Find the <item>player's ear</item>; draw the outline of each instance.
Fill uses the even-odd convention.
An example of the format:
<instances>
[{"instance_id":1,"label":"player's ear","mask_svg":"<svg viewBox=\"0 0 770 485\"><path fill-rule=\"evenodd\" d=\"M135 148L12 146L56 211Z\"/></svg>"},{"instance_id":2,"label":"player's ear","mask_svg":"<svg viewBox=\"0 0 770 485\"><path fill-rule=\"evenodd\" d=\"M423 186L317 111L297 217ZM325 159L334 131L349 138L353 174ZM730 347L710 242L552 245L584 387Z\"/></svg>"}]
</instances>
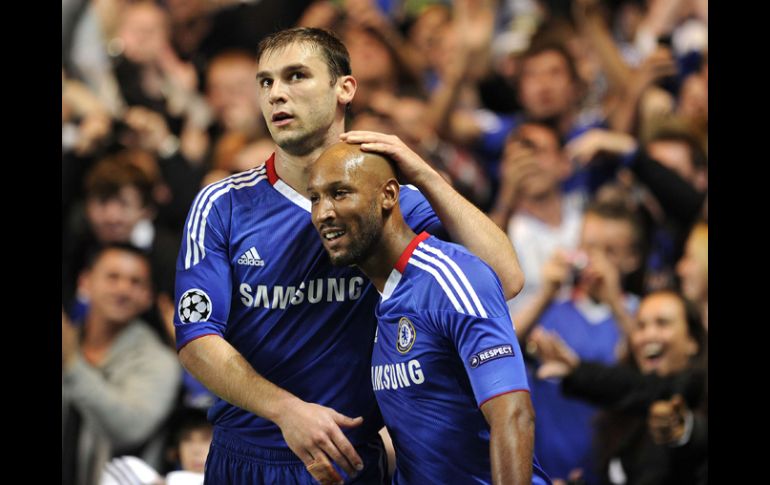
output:
<instances>
[{"instance_id":1,"label":"player's ear","mask_svg":"<svg viewBox=\"0 0 770 485\"><path fill-rule=\"evenodd\" d=\"M387 210L391 210L397 203L399 198L400 188L399 184L397 180L393 178L391 178L384 184L381 192L382 204L383 209Z\"/></svg>"},{"instance_id":2,"label":"player's ear","mask_svg":"<svg viewBox=\"0 0 770 485\"><path fill-rule=\"evenodd\" d=\"M357 88L357 81L353 76L347 75L345 76L340 76L337 81L336 85L337 97L340 104L346 105L352 101Z\"/></svg>"}]
</instances>

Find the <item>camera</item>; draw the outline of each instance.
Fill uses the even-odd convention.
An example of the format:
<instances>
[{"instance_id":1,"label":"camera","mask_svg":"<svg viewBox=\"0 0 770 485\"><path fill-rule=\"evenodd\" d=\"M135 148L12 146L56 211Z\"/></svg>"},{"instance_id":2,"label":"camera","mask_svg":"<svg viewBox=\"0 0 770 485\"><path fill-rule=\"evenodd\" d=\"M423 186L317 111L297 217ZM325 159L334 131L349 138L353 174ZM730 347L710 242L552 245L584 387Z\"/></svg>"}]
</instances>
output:
<instances>
[{"instance_id":1,"label":"camera","mask_svg":"<svg viewBox=\"0 0 770 485\"><path fill-rule=\"evenodd\" d=\"M567 260L571 267L570 283L574 286L579 281L581 273L588 266L588 254L584 251L576 250L568 253L567 256Z\"/></svg>"}]
</instances>

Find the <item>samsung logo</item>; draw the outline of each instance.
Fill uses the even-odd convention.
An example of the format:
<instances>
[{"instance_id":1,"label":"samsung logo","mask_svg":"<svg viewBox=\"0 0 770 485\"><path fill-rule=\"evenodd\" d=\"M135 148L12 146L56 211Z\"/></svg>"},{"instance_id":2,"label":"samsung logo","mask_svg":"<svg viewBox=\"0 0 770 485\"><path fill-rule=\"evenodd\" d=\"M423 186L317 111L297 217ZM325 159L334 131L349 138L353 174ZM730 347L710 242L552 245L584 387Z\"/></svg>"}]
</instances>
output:
<instances>
[{"instance_id":1,"label":"samsung logo","mask_svg":"<svg viewBox=\"0 0 770 485\"><path fill-rule=\"evenodd\" d=\"M266 285L257 285L253 287L245 282L239 286L240 300L244 306L257 308L284 309L291 305L296 306L306 301L311 304L322 302L342 302L348 300L356 300L361 296L364 283L364 278L356 276L349 279L345 278L329 278L312 280L306 283L302 282L298 287L277 285L270 288Z\"/></svg>"}]
</instances>

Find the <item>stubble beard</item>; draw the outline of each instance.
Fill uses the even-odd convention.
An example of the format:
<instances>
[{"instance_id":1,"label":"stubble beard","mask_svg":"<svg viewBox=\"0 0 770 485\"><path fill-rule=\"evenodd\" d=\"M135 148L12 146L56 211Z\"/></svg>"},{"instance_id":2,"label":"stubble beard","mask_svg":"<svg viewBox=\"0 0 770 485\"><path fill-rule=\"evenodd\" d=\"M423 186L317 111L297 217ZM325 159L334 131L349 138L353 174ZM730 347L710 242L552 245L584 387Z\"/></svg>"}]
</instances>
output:
<instances>
[{"instance_id":1,"label":"stubble beard","mask_svg":"<svg viewBox=\"0 0 770 485\"><path fill-rule=\"evenodd\" d=\"M362 221L360 236L351 242L349 250L345 253L334 256L330 255L330 260L334 266L350 266L357 265L369 258L377 242L381 239L382 233L382 224L381 217L377 210L376 201L373 201L366 216Z\"/></svg>"}]
</instances>

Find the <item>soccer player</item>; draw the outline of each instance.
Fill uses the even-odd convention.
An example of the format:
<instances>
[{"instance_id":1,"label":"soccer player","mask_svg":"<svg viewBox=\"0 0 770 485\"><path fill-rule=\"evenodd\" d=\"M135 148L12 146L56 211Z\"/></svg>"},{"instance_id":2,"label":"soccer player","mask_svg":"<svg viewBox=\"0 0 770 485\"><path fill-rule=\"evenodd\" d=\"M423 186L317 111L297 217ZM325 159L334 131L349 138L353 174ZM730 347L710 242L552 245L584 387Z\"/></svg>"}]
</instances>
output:
<instances>
[{"instance_id":1,"label":"soccer player","mask_svg":"<svg viewBox=\"0 0 770 485\"><path fill-rule=\"evenodd\" d=\"M356 81L351 75L347 50L336 38L322 30L301 28L278 32L266 38L259 46L257 82L261 109L277 149L265 164L204 188L193 202L185 226L185 233L177 264L175 329L181 363L200 381L220 397L208 414L215 428L205 473L211 484L314 483L311 474L331 459L336 465L329 478L354 478L355 483L382 483L384 450L378 432L383 423L369 381L369 366L376 325L374 310L378 296L359 269L332 267L312 224L306 191L309 166L343 134L346 107L355 95ZM442 224L451 238L473 249L497 271L509 298L520 290L524 282L512 246L503 233L397 138L361 133L357 137L375 142L365 146L390 152L406 178L421 190L406 188L401 191L401 207L408 224L417 232Z\"/></svg>"},{"instance_id":2,"label":"soccer player","mask_svg":"<svg viewBox=\"0 0 770 485\"><path fill-rule=\"evenodd\" d=\"M308 190L312 209L312 220L334 265L344 267L356 264L372 282L382 296L375 312L378 321L371 366L371 383L396 451L395 484L458 483L530 484L550 482L533 457L534 416L521 352L512 326L500 282L489 266L460 246L439 240L423 231L417 235L403 220L399 198L401 190L390 162L382 156L362 151L360 146L342 143L330 147L311 168Z\"/></svg>"}]
</instances>

